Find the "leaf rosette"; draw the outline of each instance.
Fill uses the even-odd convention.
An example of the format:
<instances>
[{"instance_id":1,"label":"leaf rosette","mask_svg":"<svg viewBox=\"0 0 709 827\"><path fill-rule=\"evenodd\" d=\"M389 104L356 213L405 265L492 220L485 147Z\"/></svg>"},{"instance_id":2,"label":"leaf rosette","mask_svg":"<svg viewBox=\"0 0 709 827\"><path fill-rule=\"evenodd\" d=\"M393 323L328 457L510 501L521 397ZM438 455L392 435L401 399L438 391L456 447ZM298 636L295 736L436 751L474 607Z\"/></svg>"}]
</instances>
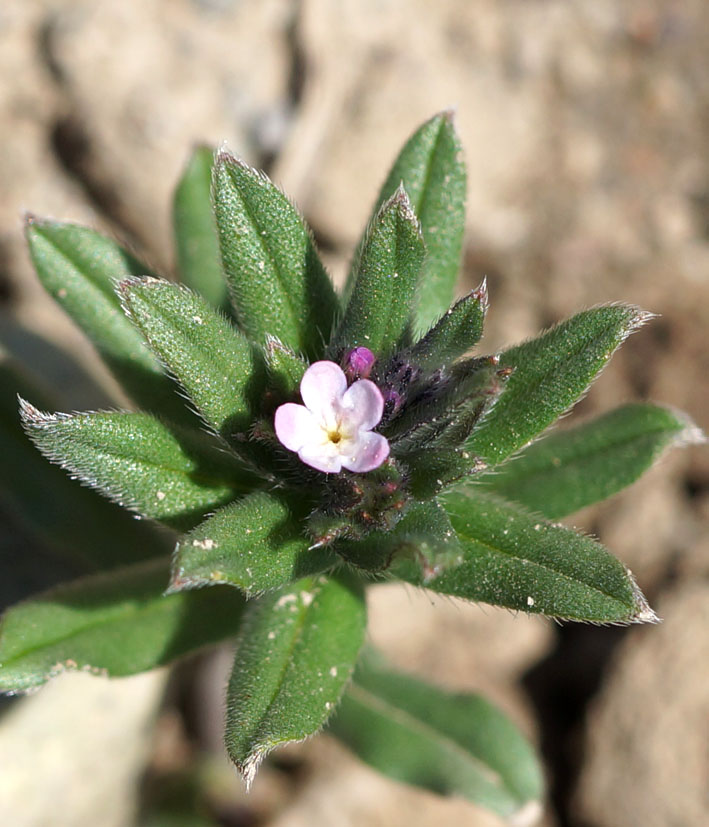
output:
<instances>
[{"instance_id":1,"label":"leaf rosette","mask_svg":"<svg viewBox=\"0 0 709 827\"><path fill-rule=\"evenodd\" d=\"M585 425L538 438L585 393L618 346L650 317L636 307L612 303L581 312L536 338L494 354L475 354L488 308L486 283L453 302L464 224L465 171L451 115L443 112L422 126L405 145L377 199L342 296L336 295L303 217L268 178L227 153L196 152L176 192L175 218L182 285L156 277L116 244L85 228L31 219L26 227L30 251L41 281L93 343L138 409L74 414L44 412L32 400L20 402L23 427L40 452L92 489L142 518L179 534L169 576L164 548L146 528L144 554L125 553L126 568L96 553L94 574L10 609L0 628L0 687L14 692L37 686L61 669L86 667L117 676L156 666L211 642L238 634L235 667L228 689L227 746L248 782L270 748L316 733L345 698L333 730L367 760L398 779L464 795L507 816L540 796L539 774L530 755L515 769L503 748L489 748L491 732L520 750L521 735L482 700L458 695L437 718L426 720L422 704L441 692L371 665L355 668L366 632L365 586L385 576L453 596L560 618L601 623L635 623L656 619L629 571L596 541L550 521L630 485L666 447L699 437L685 417L651 404L633 404ZM398 743L421 751L418 761L398 761ZM390 728L391 739L362 736L362 726ZM430 769L440 758L450 777Z\"/></svg>"}]
</instances>

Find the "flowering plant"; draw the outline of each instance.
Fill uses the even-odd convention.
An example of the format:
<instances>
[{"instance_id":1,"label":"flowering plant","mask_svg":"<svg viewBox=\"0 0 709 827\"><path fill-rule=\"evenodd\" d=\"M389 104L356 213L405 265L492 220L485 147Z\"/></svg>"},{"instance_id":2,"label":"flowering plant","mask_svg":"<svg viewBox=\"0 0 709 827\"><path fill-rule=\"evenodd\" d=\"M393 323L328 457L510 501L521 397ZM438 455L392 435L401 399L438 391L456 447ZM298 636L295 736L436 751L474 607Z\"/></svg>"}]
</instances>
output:
<instances>
[{"instance_id":1,"label":"flowering plant","mask_svg":"<svg viewBox=\"0 0 709 827\"><path fill-rule=\"evenodd\" d=\"M56 538L56 522L95 572L9 609L0 627L0 688L13 693L33 689L64 669L86 668L117 677L156 667L205 645L237 635L236 655L227 697L226 747L248 784L262 759L273 747L312 735L325 725L365 760L389 775L443 793L457 793L507 816L542 798L542 779L533 752L513 725L491 705L475 694L453 694L393 671L375 653L364 651L367 589L386 577L460 598L561 618L599 623L653 622L656 618L628 570L597 542L555 521L632 483L664 449L697 433L682 415L653 404L631 404L584 424L536 439L584 393L623 340L650 317L635 307L615 303L583 311L532 340L491 355L470 355L482 333L488 303L485 283L451 305L462 245L466 181L460 146L448 112L426 122L407 142L383 186L342 295L336 293L318 257L310 232L293 205L267 178L228 154L197 150L176 192L175 216L182 285L155 277L118 245L86 228L33 219L26 226L31 256L44 286L85 332L138 409L46 414L33 401L20 401L23 427L43 455L144 522L127 521L118 507L53 475L47 489L64 498L72 518L38 525ZM155 523L179 534L172 557ZM45 471L26 456L40 486Z\"/></svg>"}]
</instances>

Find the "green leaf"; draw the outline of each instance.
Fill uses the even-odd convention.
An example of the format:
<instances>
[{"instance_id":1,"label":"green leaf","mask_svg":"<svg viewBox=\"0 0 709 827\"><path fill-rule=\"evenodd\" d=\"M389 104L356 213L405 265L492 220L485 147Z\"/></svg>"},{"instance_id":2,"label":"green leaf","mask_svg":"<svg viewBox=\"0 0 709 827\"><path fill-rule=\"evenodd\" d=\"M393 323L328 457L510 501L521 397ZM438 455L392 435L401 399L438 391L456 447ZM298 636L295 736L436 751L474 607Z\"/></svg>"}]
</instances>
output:
<instances>
[{"instance_id":1,"label":"green leaf","mask_svg":"<svg viewBox=\"0 0 709 827\"><path fill-rule=\"evenodd\" d=\"M460 262L464 228L464 213L467 181L461 146L454 127L452 110L438 114L422 125L408 140L394 164L381 190L373 212L375 216L383 203L390 198L401 183L409 196L412 210L420 221L427 253L416 304L416 328L423 332L447 310L452 300ZM353 266L346 295L350 293L356 274Z\"/></svg>"},{"instance_id":2,"label":"green leaf","mask_svg":"<svg viewBox=\"0 0 709 827\"><path fill-rule=\"evenodd\" d=\"M598 542L562 526L548 523L519 506L480 491L446 494L442 499L461 544L461 554L453 565L447 565L438 576L427 580L412 566L397 568L395 573L403 579L425 586L434 591L467 599L560 618L603 623L653 622L657 619L627 569Z\"/></svg>"},{"instance_id":3,"label":"green leaf","mask_svg":"<svg viewBox=\"0 0 709 827\"><path fill-rule=\"evenodd\" d=\"M213 161L213 152L209 147L199 146L193 152L176 189L173 205L173 220L179 272L184 283L204 297L216 308L225 309L229 306L227 286L222 272L219 242L211 201L211 184Z\"/></svg>"},{"instance_id":4,"label":"green leaf","mask_svg":"<svg viewBox=\"0 0 709 827\"><path fill-rule=\"evenodd\" d=\"M478 461L468 452L462 449L445 447L430 447L406 455L405 459L408 472L408 486L412 495L418 499L424 500L434 496L443 490L483 470L486 466Z\"/></svg>"},{"instance_id":5,"label":"green leaf","mask_svg":"<svg viewBox=\"0 0 709 827\"><path fill-rule=\"evenodd\" d=\"M165 559L135 565L107 573L94 575L56 587L7 611L0 624L0 691L19 692L37 687L60 672L78 669L116 677L135 674L170 662L197 649L232 636L238 631L244 599L232 589L214 589L164 596L169 564Z\"/></svg>"},{"instance_id":6,"label":"green leaf","mask_svg":"<svg viewBox=\"0 0 709 827\"><path fill-rule=\"evenodd\" d=\"M318 731L336 706L352 673L366 631L366 608L362 586L356 579L343 576L336 578L307 578L247 605L227 695L226 745L229 755L248 785L252 782L258 766L268 752L282 744L302 740Z\"/></svg>"},{"instance_id":7,"label":"green leaf","mask_svg":"<svg viewBox=\"0 0 709 827\"><path fill-rule=\"evenodd\" d=\"M632 483L642 475L668 447L702 441L701 432L685 415L657 405L637 403L626 405L579 426L551 434L531 445L520 455L490 474L478 478L475 482L509 500L513 500L551 519L558 519L614 494Z\"/></svg>"},{"instance_id":8,"label":"green leaf","mask_svg":"<svg viewBox=\"0 0 709 827\"><path fill-rule=\"evenodd\" d=\"M103 412L71 415L42 413L22 399L21 412L24 426L31 439L44 455L124 507L181 530L190 528L208 512L252 489L255 478L242 469L234 459L220 449L206 434L169 427L151 415L137 412Z\"/></svg>"},{"instance_id":9,"label":"green leaf","mask_svg":"<svg viewBox=\"0 0 709 827\"><path fill-rule=\"evenodd\" d=\"M465 447L492 466L498 464L541 433L581 397L621 343L652 316L633 306L619 304L602 306L582 312L550 329L539 337L503 352L500 357L500 367L513 369L503 395L474 431Z\"/></svg>"},{"instance_id":10,"label":"green leaf","mask_svg":"<svg viewBox=\"0 0 709 827\"><path fill-rule=\"evenodd\" d=\"M226 583L239 588L250 595L277 588L307 575L319 573L336 565L338 559L329 549L312 547L302 531L302 516L283 497L264 492L256 492L225 507L199 525L178 544L174 557L170 590L177 590L215 583Z\"/></svg>"},{"instance_id":11,"label":"green leaf","mask_svg":"<svg viewBox=\"0 0 709 827\"><path fill-rule=\"evenodd\" d=\"M282 399L293 395L297 392L303 376L308 367L307 361L282 344L276 337L267 336L264 350L266 365L271 386Z\"/></svg>"},{"instance_id":12,"label":"green leaf","mask_svg":"<svg viewBox=\"0 0 709 827\"><path fill-rule=\"evenodd\" d=\"M278 337L285 345L314 359L320 357L331 332L338 309L337 297L317 254L312 237L302 218L284 194L274 186L266 176L250 168L240 160L222 152L216 158L213 175L213 197L223 265L236 315L243 332L259 344L263 344L266 334Z\"/></svg>"},{"instance_id":13,"label":"green leaf","mask_svg":"<svg viewBox=\"0 0 709 827\"><path fill-rule=\"evenodd\" d=\"M369 227L363 245L353 289L341 322L329 347L329 353L337 357L342 350L364 345L381 358L408 341L410 334L411 313L425 252L425 247L418 222L405 191L401 187L382 206Z\"/></svg>"},{"instance_id":14,"label":"green leaf","mask_svg":"<svg viewBox=\"0 0 709 827\"><path fill-rule=\"evenodd\" d=\"M359 758L389 777L445 795L461 796L504 817L510 817L524 808L534 812L541 811L543 784L541 769L530 745L512 722L479 694L448 692L409 676L392 671L376 660L364 658L360 663L336 713L328 724L328 730L349 747Z\"/></svg>"},{"instance_id":15,"label":"green leaf","mask_svg":"<svg viewBox=\"0 0 709 827\"><path fill-rule=\"evenodd\" d=\"M450 364L477 344L483 333L483 327L488 305L488 299L486 281L453 304L418 342L410 349L410 361L427 374Z\"/></svg>"},{"instance_id":16,"label":"green leaf","mask_svg":"<svg viewBox=\"0 0 709 827\"><path fill-rule=\"evenodd\" d=\"M445 560L453 559L459 552L458 543L447 514L436 501L413 503L393 529L388 531L374 531L361 540L338 540L334 546L335 551L348 563L366 571L379 572L388 569L394 560L406 555L421 563L432 574L435 567Z\"/></svg>"},{"instance_id":17,"label":"green leaf","mask_svg":"<svg viewBox=\"0 0 709 827\"><path fill-rule=\"evenodd\" d=\"M104 361L131 398L141 407L181 422L188 422L190 417L172 382L145 343L142 336L126 318L114 289L115 281L127 276L149 274L149 270L114 242L87 228L29 218L26 227L26 234L33 263L43 286L94 344Z\"/></svg>"},{"instance_id":18,"label":"green leaf","mask_svg":"<svg viewBox=\"0 0 709 827\"><path fill-rule=\"evenodd\" d=\"M392 440L396 453L408 453L430 445L455 447L463 443L475 425L497 400L504 389L509 377L509 369L500 368L496 357L480 357L457 362L450 370L445 372L432 384L424 382L416 389L409 391L411 397L400 416L387 425L384 431L387 437Z\"/></svg>"},{"instance_id":19,"label":"green leaf","mask_svg":"<svg viewBox=\"0 0 709 827\"><path fill-rule=\"evenodd\" d=\"M124 280L118 287L127 313L146 338L149 345L178 381L208 425L225 438L247 430L252 420L248 394L258 391L253 387L254 361L250 343L223 315L213 309L205 299L182 286L153 278Z\"/></svg>"},{"instance_id":20,"label":"green leaf","mask_svg":"<svg viewBox=\"0 0 709 827\"><path fill-rule=\"evenodd\" d=\"M48 401L44 395L26 375L0 352L0 448L6 468L14 471L3 474L0 483L0 498L12 514L17 516L32 533L66 558L77 559L88 569L104 569L167 553L169 549L165 538L152 526L135 520L134 516L71 479L59 468L50 464L36 449L23 432L18 414L17 392Z\"/></svg>"}]
</instances>

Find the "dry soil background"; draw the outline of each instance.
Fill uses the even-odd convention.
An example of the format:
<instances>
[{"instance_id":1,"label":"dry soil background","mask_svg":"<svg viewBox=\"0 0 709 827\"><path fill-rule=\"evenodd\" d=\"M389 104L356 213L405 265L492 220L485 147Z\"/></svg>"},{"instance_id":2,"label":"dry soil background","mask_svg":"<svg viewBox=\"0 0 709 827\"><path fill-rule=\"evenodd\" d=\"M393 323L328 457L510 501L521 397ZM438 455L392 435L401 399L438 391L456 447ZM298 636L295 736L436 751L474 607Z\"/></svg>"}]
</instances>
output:
<instances>
[{"instance_id":1,"label":"dry soil background","mask_svg":"<svg viewBox=\"0 0 709 827\"><path fill-rule=\"evenodd\" d=\"M586 416L628 400L651 398L684 409L705 429L709 426L709 153L709 5L701 0L300 0L0 0L0 275L2 342L55 381L64 361L47 355L43 339L82 359L107 394L112 391L87 346L35 283L22 242L22 211L87 223L122 239L167 275L173 267L169 224L171 191L193 142L223 143L268 172L294 197L312 224L334 275L340 278L374 195L399 145L422 120L454 104L469 167L468 223L463 284L489 279L491 295L487 349L520 339L585 306L612 300L630 301L662 315L629 341L577 411ZM552 792L541 823L593 827L698 827L709 823L709 461L706 448L675 452L628 492L574 520L603 540L631 567L665 623L626 630L554 626L538 619L431 599L389 586L374 593L372 637L398 664L452 687L484 689L542 745ZM110 684L83 676L68 677L5 712L0 738L0 812L12 827L133 824L139 779L147 762L155 778L187 763L194 747L172 705L160 714L157 742L148 734L166 677L156 675ZM392 825L498 825L498 820L464 802L445 802L381 779L324 738L290 751L264 771L249 799L217 760L209 772L212 804L227 825ZM203 744L218 744L215 723L224 670L218 657L182 701ZM68 410L102 403L85 390L61 373Z\"/></svg>"}]
</instances>

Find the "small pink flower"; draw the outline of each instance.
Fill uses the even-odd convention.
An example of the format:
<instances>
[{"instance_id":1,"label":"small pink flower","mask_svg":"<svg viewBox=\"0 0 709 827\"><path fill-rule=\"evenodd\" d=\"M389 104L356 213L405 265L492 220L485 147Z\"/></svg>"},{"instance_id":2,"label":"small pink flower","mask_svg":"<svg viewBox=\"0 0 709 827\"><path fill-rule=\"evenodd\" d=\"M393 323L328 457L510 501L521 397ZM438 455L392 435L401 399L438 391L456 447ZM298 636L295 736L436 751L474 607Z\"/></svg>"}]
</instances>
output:
<instances>
[{"instance_id":1,"label":"small pink flower","mask_svg":"<svg viewBox=\"0 0 709 827\"><path fill-rule=\"evenodd\" d=\"M275 431L280 442L291 451L296 451L304 463L325 473L338 473L343 467L356 473L370 471L381 465L389 455L389 444L385 437L372 431L382 418L384 403L381 392L372 381L364 379L354 382L348 389L346 375L336 363L328 361L317 361L307 369L301 381L300 390L304 405L289 403L280 406L275 412Z\"/></svg>"}]
</instances>

